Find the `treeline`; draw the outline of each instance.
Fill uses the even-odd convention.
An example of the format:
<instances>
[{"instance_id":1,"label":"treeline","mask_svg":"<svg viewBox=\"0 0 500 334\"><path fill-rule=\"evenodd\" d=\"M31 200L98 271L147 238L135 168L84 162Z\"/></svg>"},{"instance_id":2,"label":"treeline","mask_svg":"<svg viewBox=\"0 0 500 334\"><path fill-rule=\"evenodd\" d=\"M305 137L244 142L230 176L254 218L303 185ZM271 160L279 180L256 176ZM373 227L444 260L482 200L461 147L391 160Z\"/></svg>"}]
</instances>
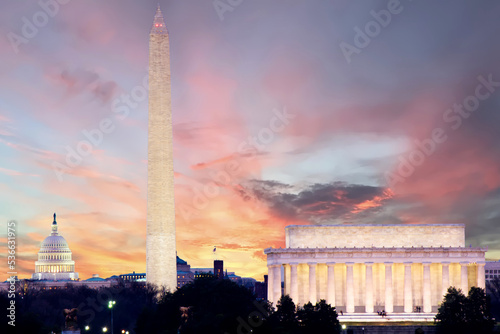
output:
<instances>
[{"instance_id":1,"label":"treeline","mask_svg":"<svg viewBox=\"0 0 500 334\"><path fill-rule=\"evenodd\" d=\"M172 293L157 290L151 287L137 284L121 284L108 288L92 289L85 287L74 288L69 283L66 288L60 289L41 290L34 287L19 289L16 298L16 324L15 331L3 321L0 333L30 333L34 334L59 333L64 329L63 309L78 308L78 325L82 333L94 334L101 333L105 326L111 333L111 311L108 307L108 301L114 300L113 314L114 332L119 334L123 330L138 334L160 334L221 333L264 333L307 333L316 332L341 333L336 311L323 300L315 305L308 304L298 311L289 296L282 297L275 310L267 301L257 300L251 291L230 281L209 276L200 278ZM8 294L1 293L0 303L5 311L9 304Z\"/></svg>"},{"instance_id":2,"label":"treeline","mask_svg":"<svg viewBox=\"0 0 500 334\"><path fill-rule=\"evenodd\" d=\"M41 290L35 287L25 287L18 289L15 300L16 327L12 328L5 320L0 327L0 333L29 333L33 334L60 333L64 327L63 309L79 308L77 321L82 333L94 334L103 333L102 328L106 326L111 333L111 312L113 312L114 333L120 333L124 330L132 334L189 334L209 333L238 334L242 333L265 334L341 333L336 309L322 300L314 305L308 303L298 309L289 296L283 296L274 308L267 301L257 300L251 291L228 280L208 276L199 278L172 293L161 291L151 287L137 284L121 284L108 288L92 289L85 287L76 288L70 285L63 289ZM492 316L489 298L482 289L473 286L466 297L461 291L451 287L443 300L436 317L436 323L441 333L491 333L495 322ZM10 300L4 291L0 296L1 307L5 310L10 306ZM496 300L500 295L500 291L490 287L490 291ZM110 300L116 301L112 311L107 307Z\"/></svg>"},{"instance_id":3,"label":"treeline","mask_svg":"<svg viewBox=\"0 0 500 334\"><path fill-rule=\"evenodd\" d=\"M64 328L65 320L63 314L64 309L78 308L78 324L83 333L102 333L102 327L110 328L111 312L108 308L108 300L115 300L116 302L113 312L115 332L121 333L121 329L125 329L132 333L138 316L144 308L150 307L155 304L155 297L158 293L156 289L136 284L125 285L123 283L108 288L92 289L84 286L76 288L69 283L65 288L49 289L43 290L34 285L18 287L15 298L8 298L6 293L0 293L0 304L3 310L8 306L11 300L15 300L15 329L3 322L0 328L0 333L31 333L35 334L60 333ZM89 331L85 331L85 326L90 326Z\"/></svg>"}]
</instances>

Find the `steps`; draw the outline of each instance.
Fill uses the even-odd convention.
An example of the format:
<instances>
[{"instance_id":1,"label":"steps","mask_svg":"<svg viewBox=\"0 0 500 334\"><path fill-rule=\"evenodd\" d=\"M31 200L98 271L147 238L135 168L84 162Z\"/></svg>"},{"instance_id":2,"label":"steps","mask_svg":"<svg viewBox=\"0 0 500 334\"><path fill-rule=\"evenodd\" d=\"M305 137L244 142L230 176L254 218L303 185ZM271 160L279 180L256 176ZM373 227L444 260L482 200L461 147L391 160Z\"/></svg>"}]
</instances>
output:
<instances>
[{"instance_id":1,"label":"steps","mask_svg":"<svg viewBox=\"0 0 500 334\"><path fill-rule=\"evenodd\" d=\"M372 322L426 322L433 323L436 313L390 313L383 317L375 313L348 313L350 314L339 315L338 318L340 323L365 322L369 323Z\"/></svg>"}]
</instances>

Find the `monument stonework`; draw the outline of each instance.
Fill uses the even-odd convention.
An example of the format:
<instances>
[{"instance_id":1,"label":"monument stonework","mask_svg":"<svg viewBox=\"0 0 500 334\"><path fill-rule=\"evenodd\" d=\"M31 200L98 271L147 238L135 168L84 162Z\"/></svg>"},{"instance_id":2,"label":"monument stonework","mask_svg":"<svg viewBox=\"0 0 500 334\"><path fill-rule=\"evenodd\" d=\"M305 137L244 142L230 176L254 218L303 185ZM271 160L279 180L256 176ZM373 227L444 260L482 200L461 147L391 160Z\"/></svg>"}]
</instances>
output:
<instances>
[{"instance_id":1,"label":"monument stonework","mask_svg":"<svg viewBox=\"0 0 500 334\"><path fill-rule=\"evenodd\" d=\"M176 235L174 197L174 183L173 160L171 94L170 69L170 56L169 37L162 13L158 6L150 33L149 48L149 109L148 132L148 178L147 215L146 266L146 282L165 287L171 291L175 290L177 286L176 255Z\"/></svg>"},{"instance_id":2,"label":"monument stonework","mask_svg":"<svg viewBox=\"0 0 500 334\"><path fill-rule=\"evenodd\" d=\"M449 286L454 286L463 290L466 295L471 286L485 287L485 276L484 269L486 248L465 247L465 226L460 224L347 225L322 225L290 226L286 227L286 248L265 248L268 268L268 300L276 305L282 293L281 284L283 271L284 293L290 295L296 304L303 305L308 302L315 303L322 299L348 314L371 313L381 310L391 313L413 313L417 308L428 314L437 312L437 308Z\"/></svg>"}]
</instances>

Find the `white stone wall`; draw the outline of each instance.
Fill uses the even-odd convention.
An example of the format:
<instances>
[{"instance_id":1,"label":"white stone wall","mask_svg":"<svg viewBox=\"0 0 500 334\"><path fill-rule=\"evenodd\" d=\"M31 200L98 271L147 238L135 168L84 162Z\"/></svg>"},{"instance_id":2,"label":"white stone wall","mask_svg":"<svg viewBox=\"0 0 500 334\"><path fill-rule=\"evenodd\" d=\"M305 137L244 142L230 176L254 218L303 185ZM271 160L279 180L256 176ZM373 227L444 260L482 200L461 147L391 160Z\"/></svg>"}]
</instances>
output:
<instances>
[{"instance_id":1,"label":"white stone wall","mask_svg":"<svg viewBox=\"0 0 500 334\"><path fill-rule=\"evenodd\" d=\"M406 224L402 225L316 225L290 226L286 227L286 248L332 248L337 247L341 248L345 247L350 248L377 247L381 248L396 247L465 247L465 229L464 225L456 224L449 224L445 225L437 224L427 224L415 225Z\"/></svg>"}]
</instances>

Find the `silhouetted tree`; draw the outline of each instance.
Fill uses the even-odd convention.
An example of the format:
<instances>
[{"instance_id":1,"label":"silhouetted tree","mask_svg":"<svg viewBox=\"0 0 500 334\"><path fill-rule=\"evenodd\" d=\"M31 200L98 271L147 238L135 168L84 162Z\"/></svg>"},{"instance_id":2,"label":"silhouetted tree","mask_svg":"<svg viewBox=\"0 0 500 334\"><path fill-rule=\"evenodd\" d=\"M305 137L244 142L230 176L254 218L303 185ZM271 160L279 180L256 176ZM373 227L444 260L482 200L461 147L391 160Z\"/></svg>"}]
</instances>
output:
<instances>
[{"instance_id":1,"label":"silhouetted tree","mask_svg":"<svg viewBox=\"0 0 500 334\"><path fill-rule=\"evenodd\" d=\"M270 319L271 325L273 329L273 333L290 334L298 333L299 328L298 323L297 316L296 307L293 301L289 295L284 295L278 300L276 310L271 316Z\"/></svg>"},{"instance_id":2,"label":"silhouetted tree","mask_svg":"<svg viewBox=\"0 0 500 334\"><path fill-rule=\"evenodd\" d=\"M297 320L296 307L292 299L289 295L285 295L280 298L277 304L277 309L275 313L278 319L281 323L288 324L296 324Z\"/></svg>"},{"instance_id":3,"label":"silhouetted tree","mask_svg":"<svg viewBox=\"0 0 500 334\"><path fill-rule=\"evenodd\" d=\"M435 318L438 328L439 333L467 334L468 333L492 333L494 325L491 315L489 301L483 289L476 287L471 288L467 297L463 294L461 290L454 287L450 287L447 292Z\"/></svg>"},{"instance_id":4,"label":"silhouetted tree","mask_svg":"<svg viewBox=\"0 0 500 334\"><path fill-rule=\"evenodd\" d=\"M320 300L320 302L313 306L310 302L304 305L303 308L298 310L297 316L304 333L340 333L341 329L336 310L324 300Z\"/></svg>"},{"instance_id":5,"label":"silhouetted tree","mask_svg":"<svg viewBox=\"0 0 500 334\"><path fill-rule=\"evenodd\" d=\"M467 298L466 305L466 315L467 327L472 331L478 333L491 333L493 330L495 322L492 318L491 314L490 299L485 293L484 289L477 287L471 287Z\"/></svg>"},{"instance_id":6,"label":"silhouetted tree","mask_svg":"<svg viewBox=\"0 0 500 334\"><path fill-rule=\"evenodd\" d=\"M147 315L143 310L137 323L136 330L138 334L147 333L175 333L179 330L181 334L200 333L229 333L248 332L252 329L254 333L262 332L269 327L265 324L271 311L267 302L258 302L251 291L229 280L216 278L212 276L198 278L190 284L185 285L177 290L172 294L167 294L160 302L155 314ZM185 323L181 323L181 316L180 307L190 307L189 315ZM155 318L165 319L162 323L155 322ZM156 324L154 326L148 325L148 322Z\"/></svg>"}]
</instances>

